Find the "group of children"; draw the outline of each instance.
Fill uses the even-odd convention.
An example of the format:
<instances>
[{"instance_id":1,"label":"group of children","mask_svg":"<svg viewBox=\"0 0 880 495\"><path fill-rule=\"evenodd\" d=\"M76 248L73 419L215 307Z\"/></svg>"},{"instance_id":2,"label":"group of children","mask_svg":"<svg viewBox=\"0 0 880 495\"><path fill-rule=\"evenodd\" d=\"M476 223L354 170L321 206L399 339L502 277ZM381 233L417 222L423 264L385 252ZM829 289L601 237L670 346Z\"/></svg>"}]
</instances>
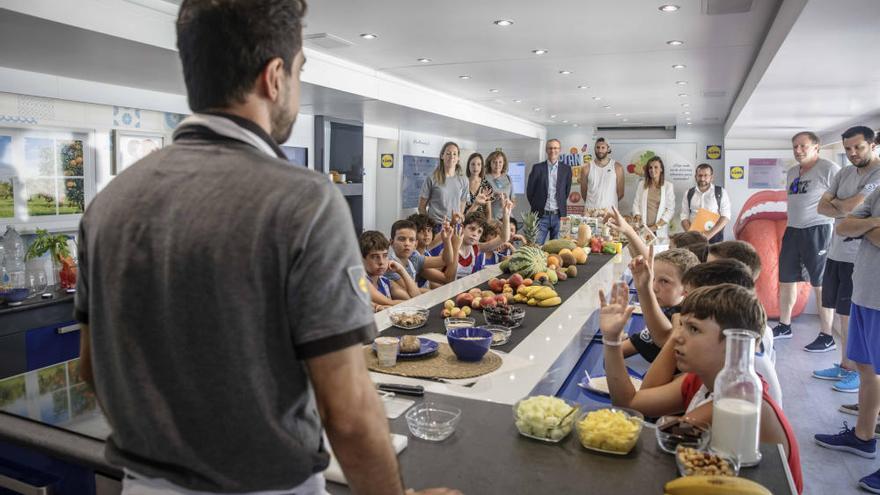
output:
<instances>
[{"instance_id":1,"label":"group of children","mask_svg":"<svg viewBox=\"0 0 880 495\"><path fill-rule=\"evenodd\" d=\"M487 266L500 262L525 241L516 231L517 222L509 216L514 204L508 200L503 204L502 220L488 219L480 213L469 213L463 216L456 214L451 220L438 224L425 214L415 214L405 219L396 221L391 227L390 240L379 231L365 231L360 235L359 244L367 277L372 304L375 311L380 311L450 282L476 272Z\"/></svg>"},{"instance_id":2,"label":"group of children","mask_svg":"<svg viewBox=\"0 0 880 495\"><path fill-rule=\"evenodd\" d=\"M768 325L765 311L754 290L761 268L760 258L754 247L744 241L727 241L710 245L704 236L685 233L670 237L670 249L654 255L653 247L646 246L618 212L612 211L607 221L628 238L634 258L629 267L646 325L646 329L627 338L624 330L634 309L629 303L630 295L629 286L624 283L615 284L608 299L600 290L600 329L604 346L605 369L612 401L616 405L636 409L646 416L683 415L686 420L705 423L712 422L712 397L715 379L725 364L725 329L749 330L756 340L755 369L763 384L762 406L760 413L760 442L779 443L783 446L798 494L804 489L797 440L781 406L782 394L775 367L772 331ZM640 388L636 390L629 377L625 360L636 353L651 363Z\"/></svg>"}]
</instances>

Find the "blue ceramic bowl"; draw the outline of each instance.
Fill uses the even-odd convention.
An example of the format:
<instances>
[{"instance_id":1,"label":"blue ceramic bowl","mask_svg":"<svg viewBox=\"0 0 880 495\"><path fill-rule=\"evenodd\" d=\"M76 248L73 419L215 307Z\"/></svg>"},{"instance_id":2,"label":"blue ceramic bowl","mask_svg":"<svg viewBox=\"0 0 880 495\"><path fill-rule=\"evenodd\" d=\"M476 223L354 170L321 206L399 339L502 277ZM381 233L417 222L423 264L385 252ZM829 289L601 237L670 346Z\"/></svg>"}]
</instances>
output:
<instances>
[{"instance_id":1,"label":"blue ceramic bowl","mask_svg":"<svg viewBox=\"0 0 880 495\"><path fill-rule=\"evenodd\" d=\"M27 288L14 288L4 291L0 292L0 299L2 299L9 303L22 301L28 297L29 291Z\"/></svg>"},{"instance_id":2,"label":"blue ceramic bowl","mask_svg":"<svg viewBox=\"0 0 880 495\"><path fill-rule=\"evenodd\" d=\"M447 331L447 340L457 358L462 361L480 361L488 351L492 341L492 332L482 328L471 327L469 328L454 328Z\"/></svg>"}]
</instances>

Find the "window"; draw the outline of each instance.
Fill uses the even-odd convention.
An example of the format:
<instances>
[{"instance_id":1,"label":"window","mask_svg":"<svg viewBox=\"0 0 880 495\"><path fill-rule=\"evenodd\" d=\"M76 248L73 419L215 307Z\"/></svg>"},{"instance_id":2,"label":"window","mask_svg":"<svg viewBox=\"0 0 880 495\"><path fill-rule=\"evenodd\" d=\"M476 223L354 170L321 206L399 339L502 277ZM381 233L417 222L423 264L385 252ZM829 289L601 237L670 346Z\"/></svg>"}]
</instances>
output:
<instances>
[{"instance_id":1,"label":"window","mask_svg":"<svg viewBox=\"0 0 880 495\"><path fill-rule=\"evenodd\" d=\"M0 223L26 223L44 224L51 221L54 225L67 218L72 227L84 211L87 197L87 184L94 181L89 133L64 131L46 131L34 129L0 129Z\"/></svg>"}]
</instances>

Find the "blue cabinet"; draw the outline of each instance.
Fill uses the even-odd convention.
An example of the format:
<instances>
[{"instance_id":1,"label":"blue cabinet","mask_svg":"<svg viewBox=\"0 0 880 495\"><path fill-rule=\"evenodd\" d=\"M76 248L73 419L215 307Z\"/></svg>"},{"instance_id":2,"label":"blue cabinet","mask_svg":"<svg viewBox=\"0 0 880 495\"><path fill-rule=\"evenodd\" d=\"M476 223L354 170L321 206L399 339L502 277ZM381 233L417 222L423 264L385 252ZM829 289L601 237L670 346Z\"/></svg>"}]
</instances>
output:
<instances>
[{"instance_id":1,"label":"blue cabinet","mask_svg":"<svg viewBox=\"0 0 880 495\"><path fill-rule=\"evenodd\" d=\"M4 488L4 486L12 487L19 486L42 487L49 487L54 495L92 495L96 494L95 483L95 474L92 470L56 459L35 451L5 442L0 442L0 495L16 495L20 492Z\"/></svg>"},{"instance_id":2,"label":"blue cabinet","mask_svg":"<svg viewBox=\"0 0 880 495\"><path fill-rule=\"evenodd\" d=\"M28 330L25 335L26 359L26 370L30 371L73 359L79 356L79 341L80 337L79 324L74 321L68 321L59 324Z\"/></svg>"}]
</instances>

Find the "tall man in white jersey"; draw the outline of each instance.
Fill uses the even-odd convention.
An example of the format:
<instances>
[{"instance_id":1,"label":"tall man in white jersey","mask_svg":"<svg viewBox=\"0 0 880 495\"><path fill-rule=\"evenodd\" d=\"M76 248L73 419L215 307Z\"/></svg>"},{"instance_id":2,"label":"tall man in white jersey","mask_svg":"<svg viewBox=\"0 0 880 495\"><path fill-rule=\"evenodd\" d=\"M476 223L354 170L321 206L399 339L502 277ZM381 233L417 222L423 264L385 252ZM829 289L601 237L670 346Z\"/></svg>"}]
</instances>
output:
<instances>
[{"instance_id":1,"label":"tall man in white jersey","mask_svg":"<svg viewBox=\"0 0 880 495\"><path fill-rule=\"evenodd\" d=\"M609 210L612 206L616 208L620 199L624 197L624 170L622 165L610 157L610 148L604 137L599 137L596 141L594 146L595 160L591 163L586 164L581 168L580 189L581 194L585 202L585 209L604 209Z\"/></svg>"}]
</instances>

